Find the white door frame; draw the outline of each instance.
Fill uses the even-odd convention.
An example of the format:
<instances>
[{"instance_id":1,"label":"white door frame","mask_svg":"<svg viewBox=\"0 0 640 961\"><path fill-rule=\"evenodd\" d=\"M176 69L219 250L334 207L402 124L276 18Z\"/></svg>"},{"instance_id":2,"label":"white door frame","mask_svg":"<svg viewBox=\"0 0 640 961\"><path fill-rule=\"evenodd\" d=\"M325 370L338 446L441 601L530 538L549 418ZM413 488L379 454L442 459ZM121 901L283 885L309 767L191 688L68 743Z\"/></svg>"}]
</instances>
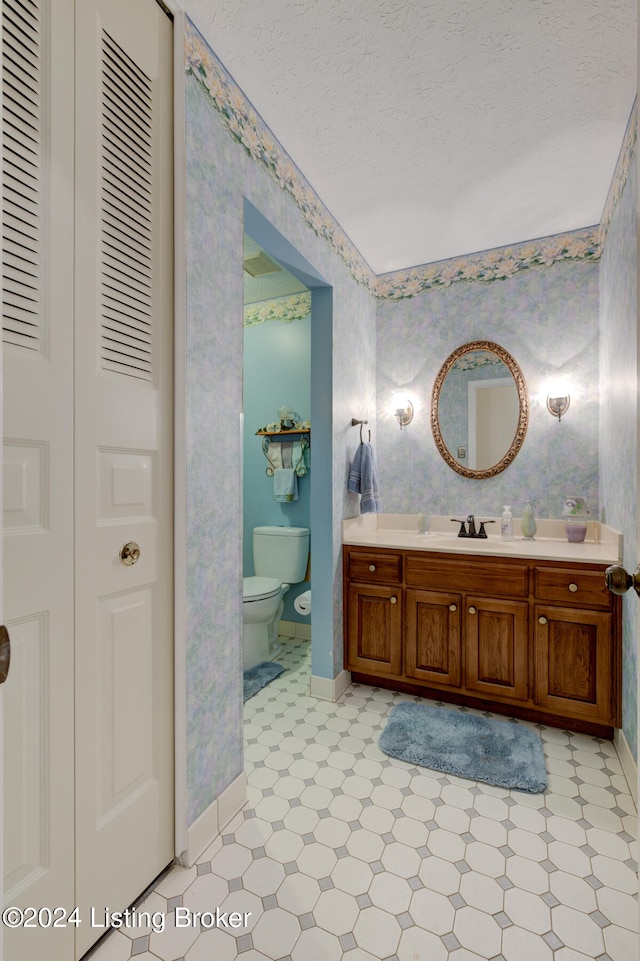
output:
<instances>
[{"instance_id":1,"label":"white door frame","mask_svg":"<svg viewBox=\"0 0 640 961\"><path fill-rule=\"evenodd\" d=\"M467 451L467 467L475 469L477 453L476 428L477 392L482 389L490 387L507 386L514 384L513 378L511 376L502 378L493 378L481 380L468 381L468 428Z\"/></svg>"},{"instance_id":2,"label":"white door frame","mask_svg":"<svg viewBox=\"0 0 640 961\"><path fill-rule=\"evenodd\" d=\"M184 66L185 16L174 0L166 0L174 16L174 308L174 588L174 687L175 857L181 861L185 861L188 844L187 831L187 739L186 680L187 640L186 563L187 532L186 511L186 448L185 444L186 404L186 155L185 132L185 71Z\"/></svg>"}]
</instances>

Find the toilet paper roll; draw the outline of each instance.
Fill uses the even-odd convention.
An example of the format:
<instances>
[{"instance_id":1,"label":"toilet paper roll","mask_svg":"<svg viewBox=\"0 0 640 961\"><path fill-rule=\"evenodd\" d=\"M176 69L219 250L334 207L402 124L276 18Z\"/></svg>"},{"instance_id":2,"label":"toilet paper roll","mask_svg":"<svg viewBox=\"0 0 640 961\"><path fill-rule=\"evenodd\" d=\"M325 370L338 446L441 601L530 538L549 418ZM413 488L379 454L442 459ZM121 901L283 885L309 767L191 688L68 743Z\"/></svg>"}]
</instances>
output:
<instances>
[{"instance_id":1,"label":"toilet paper roll","mask_svg":"<svg viewBox=\"0 0 640 961\"><path fill-rule=\"evenodd\" d=\"M304 616L310 615L311 611L311 591L306 591L297 596L294 600L294 609L300 614Z\"/></svg>"}]
</instances>

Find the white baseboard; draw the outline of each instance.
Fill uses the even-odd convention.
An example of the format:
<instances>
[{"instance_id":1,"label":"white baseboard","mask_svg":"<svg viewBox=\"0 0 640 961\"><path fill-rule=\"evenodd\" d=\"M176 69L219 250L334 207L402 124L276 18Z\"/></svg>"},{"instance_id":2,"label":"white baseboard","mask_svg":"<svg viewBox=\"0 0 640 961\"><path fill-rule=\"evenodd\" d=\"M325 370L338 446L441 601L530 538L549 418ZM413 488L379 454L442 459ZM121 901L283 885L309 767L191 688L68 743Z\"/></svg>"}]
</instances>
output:
<instances>
[{"instance_id":1,"label":"white baseboard","mask_svg":"<svg viewBox=\"0 0 640 961\"><path fill-rule=\"evenodd\" d=\"M219 831L221 832L244 805L247 801L247 785L246 774L243 770L221 794L218 799L218 811Z\"/></svg>"},{"instance_id":2,"label":"white baseboard","mask_svg":"<svg viewBox=\"0 0 640 961\"><path fill-rule=\"evenodd\" d=\"M187 848L180 858L180 863L187 867L191 867L216 837L243 806L247 801L246 776L242 771L221 794L196 820L187 830Z\"/></svg>"},{"instance_id":3,"label":"white baseboard","mask_svg":"<svg viewBox=\"0 0 640 961\"><path fill-rule=\"evenodd\" d=\"M638 805L638 768L637 763L631 751L623 731L617 728L614 733L614 743L632 796L637 809Z\"/></svg>"},{"instance_id":4,"label":"white baseboard","mask_svg":"<svg viewBox=\"0 0 640 961\"><path fill-rule=\"evenodd\" d=\"M279 624L279 635L289 638L294 638L296 637L307 640L311 640L311 624L285 620L281 620Z\"/></svg>"},{"instance_id":5,"label":"white baseboard","mask_svg":"<svg viewBox=\"0 0 640 961\"><path fill-rule=\"evenodd\" d=\"M320 699L335 702L347 688L351 682L351 672L344 670L335 678L331 679L311 675L310 682L310 694Z\"/></svg>"}]
</instances>

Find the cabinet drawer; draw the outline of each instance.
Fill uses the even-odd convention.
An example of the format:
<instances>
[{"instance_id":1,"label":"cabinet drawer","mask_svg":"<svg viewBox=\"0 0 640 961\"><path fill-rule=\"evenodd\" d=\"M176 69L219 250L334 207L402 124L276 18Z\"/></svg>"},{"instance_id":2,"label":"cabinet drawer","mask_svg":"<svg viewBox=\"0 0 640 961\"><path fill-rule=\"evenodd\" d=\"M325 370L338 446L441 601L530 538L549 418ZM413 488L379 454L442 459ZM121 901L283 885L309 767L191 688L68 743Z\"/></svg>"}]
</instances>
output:
<instances>
[{"instance_id":1,"label":"cabinet drawer","mask_svg":"<svg viewBox=\"0 0 640 961\"><path fill-rule=\"evenodd\" d=\"M348 555L347 566L347 575L350 581L356 581L366 583L376 583L392 585L402 583L402 554L358 552L350 551Z\"/></svg>"},{"instance_id":2,"label":"cabinet drawer","mask_svg":"<svg viewBox=\"0 0 640 961\"><path fill-rule=\"evenodd\" d=\"M407 586L423 589L448 590L477 593L524 597L528 595L528 568L527 564L501 562L486 558L476 558L463 555L448 558L445 554L434 555L418 554L410 553L405 558L405 576Z\"/></svg>"},{"instance_id":3,"label":"cabinet drawer","mask_svg":"<svg viewBox=\"0 0 640 961\"><path fill-rule=\"evenodd\" d=\"M545 567L535 569L534 574L536 599L583 608L596 608L608 610L612 607L612 596L607 589L605 583L604 572Z\"/></svg>"}]
</instances>

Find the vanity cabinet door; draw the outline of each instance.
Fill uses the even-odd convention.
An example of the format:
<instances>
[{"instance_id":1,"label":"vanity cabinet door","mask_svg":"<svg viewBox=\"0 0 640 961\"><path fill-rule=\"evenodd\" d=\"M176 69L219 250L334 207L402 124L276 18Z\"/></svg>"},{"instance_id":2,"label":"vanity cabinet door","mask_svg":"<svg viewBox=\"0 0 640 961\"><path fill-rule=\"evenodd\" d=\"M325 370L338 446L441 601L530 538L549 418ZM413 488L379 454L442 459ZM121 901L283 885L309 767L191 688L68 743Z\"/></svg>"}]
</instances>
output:
<instances>
[{"instance_id":1,"label":"vanity cabinet door","mask_svg":"<svg viewBox=\"0 0 640 961\"><path fill-rule=\"evenodd\" d=\"M347 669L368 674L400 675L402 664L402 596L400 588L374 585L349 584L347 598Z\"/></svg>"},{"instance_id":2,"label":"vanity cabinet door","mask_svg":"<svg viewBox=\"0 0 640 961\"><path fill-rule=\"evenodd\" d=\"M613 636L612 615L601 612L538 605L535 609L536 703L541 707L554 713L613 725L617 723L613 702Z\"/></svg>"},{"instance_id":3,"label":"vanity cabinet door","mask_svg":"<svg viewBox=\"0 0 640 961\"><path fill-rule=\"evenodd\" d=\"M528 606L527 602L467 596L465 602L466 656L466 674L465 687L469 692L480 693L495 698L522 701L528 700Z\"/></svg>"},{"instance_id":4,"label":"vanity cabinet door","mask_svg":"<svg viewBox=\"0 0 640 961\"><path fill-rule=\"evenodd\" d=\"M443 685L459 688L461 684L461 613L462 597L458 594L408 589L406 593L405 659L404 676L414 679L418 679L432 685Z\"/></svg>"}]
</instances>

